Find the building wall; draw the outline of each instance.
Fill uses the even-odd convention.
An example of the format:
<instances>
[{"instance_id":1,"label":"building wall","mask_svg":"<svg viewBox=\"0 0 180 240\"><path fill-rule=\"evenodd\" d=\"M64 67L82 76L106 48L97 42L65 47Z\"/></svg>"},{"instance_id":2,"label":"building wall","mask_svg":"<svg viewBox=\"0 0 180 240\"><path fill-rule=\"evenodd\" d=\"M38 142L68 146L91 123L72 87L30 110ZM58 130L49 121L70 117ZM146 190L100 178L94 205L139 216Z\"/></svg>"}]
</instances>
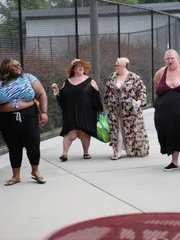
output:
<instances>
[{"instance_id":1,"label":"building wall","mask_svg":"<svg viewBox=\"0 0 180 240\"><path fill-rule=\"evenodd\" d=\"M62 54L69 54L76 48L75 29L75 19L69 18L64 19L56 19L32 20L28 19L26 23L27 25L27 33L25 45L27 50L39 50L37 51L49 55L54 56ZM142 14L136 15L120 16L120 26L121 42L125 42L129 44L127 46L140 44L140 42L146 43L149 47L151 44L151 17L150 13L142 16ZM169 46L169 37L168 20L168 16L158 13L154 13L153 17L154 33L154 47L161 49L167 49ZM99 30L100 37L104 36L104 39L107 40L106 36L114 38L117 43L117 33L118 31L117 16L100 16L98 20ZM79 44L87 44L90 40L90 18L78 18L78 24ZM171 20L171 33L176 33L175 36L170 40L178 50L180 47L179 41L180 29L178 23L176 25L177 19L172 17Z\"/></svg>"},{"instance_id":2,"label":"building wall","mask_svg":"<svg viewBox=\"0 0 180 240\"><path fill-rule=\"evenodd\" d=\"M171 14L174 16L180 18L180 13L175 13L177 14Z\"/></svg>"},{"instance_id":3,"label":"building wall","mask_svg":"<svg viewBox=\"0 0 180 240\"><path fill-rule=\"evenodd\" d=\"M74 20L70 19L45 19L41 20L36 19L38 20L27 20L26 23L27 37L42 36L61 36L74 35L75 33L75 24Z\"/></svg>"},{"instance_id":4,"label":"building wall","mask_svg":"<svg viewBox=\"0 0 180 240\"><path fill-rule=\"evenodd\" d=\"M48 36L60 36L75 35L75 19L71 19L65 18L67 19L59 19L29 20L29 18L26 22L27 28L27 37ZM120 19L120 29L121 33L129 33L150 30L151 28L151 18L150 13L149 15L123 16ZM117 33L117 17L113 17L99 17L99 34L106 34ZM78 31L79 35L90 35L90 18L78 18ZM155 23L154 28L162 27L168 24L167 18L160 14L156 14L154 18Z\"/></svg>"}]
</instances>

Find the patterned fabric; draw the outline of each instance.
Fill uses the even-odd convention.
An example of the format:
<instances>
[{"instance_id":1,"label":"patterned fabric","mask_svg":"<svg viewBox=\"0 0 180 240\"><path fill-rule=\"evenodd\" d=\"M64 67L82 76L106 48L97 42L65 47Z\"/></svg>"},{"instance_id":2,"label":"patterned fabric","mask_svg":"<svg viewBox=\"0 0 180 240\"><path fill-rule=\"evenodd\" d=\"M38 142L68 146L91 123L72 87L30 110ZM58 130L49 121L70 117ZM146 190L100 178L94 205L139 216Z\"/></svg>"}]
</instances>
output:
<instances>
[{"instance_id":1,"label":"patterned fabric","mask_svg":"<svg viewBox=\"0 0 180 240\"><path fill-rule=\"evenodd\" d=\"M37 78L31 74L23 74L23 75L19 77L15 80L10 82L3 86L2 85L3 81L1 79L0 82L0 104L9 103L7 102L12 102L12 106L13 108L17 108L18 106L17 104L18 100L29 101L30 101L35 98L35 93L31 85L32 82L37 81Z\"/></svg>"},{"instance_id":2,"label":"patterned fabric","mask_svg":"<svg viewBox=\"0 0 180 240\"><path fill-rule=\"evenodd\" d=\"M133 106L133 100L142 100L141 106L145 106L147 102L146 101L146 89L141 78L133 72L129 72L128 76L123 85L119 89L116 85L117 79L116 73L112 73L109 78L106 84L104 100L105 107L108 112L108 121L110 129L110 133L111 139L110 144L114 151L117 145L118 133L118 118L122 119L121 120L121 125L123 136L123 140L124 148L126 152L127 156L136 156L143 157L149 154L149 142L146 130L145 129L142 111L141 107L136 110Z\"/></svg>"}]
</instances>

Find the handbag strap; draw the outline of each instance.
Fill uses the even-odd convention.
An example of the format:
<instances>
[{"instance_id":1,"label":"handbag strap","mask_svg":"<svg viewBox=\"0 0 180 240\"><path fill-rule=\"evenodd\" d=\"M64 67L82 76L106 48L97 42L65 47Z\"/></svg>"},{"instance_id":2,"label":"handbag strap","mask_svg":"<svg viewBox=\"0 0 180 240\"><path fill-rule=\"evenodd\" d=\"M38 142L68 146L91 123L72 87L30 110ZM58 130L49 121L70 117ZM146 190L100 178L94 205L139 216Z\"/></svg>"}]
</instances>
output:
<instances>
[{"instance_id":1,"label":"handbag strap","mask_svg":"<svg viewBox=\"0 0 180 240\"><path fill-rule=\"evenodd\" d=\"M115 76L116 76L116 72L114 72L111 79L114 80Z\"/></svg>"}]
</instances>

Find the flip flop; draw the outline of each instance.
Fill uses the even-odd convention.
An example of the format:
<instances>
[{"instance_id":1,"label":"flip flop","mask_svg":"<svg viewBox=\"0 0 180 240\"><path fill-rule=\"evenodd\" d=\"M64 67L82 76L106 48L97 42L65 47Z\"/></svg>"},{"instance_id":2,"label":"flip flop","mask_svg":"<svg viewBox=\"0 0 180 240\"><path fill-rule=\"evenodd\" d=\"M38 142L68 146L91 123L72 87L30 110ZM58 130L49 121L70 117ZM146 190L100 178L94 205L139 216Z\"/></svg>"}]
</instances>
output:
<instances>
[{"instance_id":1,"label":"flip flop","mask_svg":"<svg viewBox=\"0 0 180 240\"><path fill-rule=\"evenodd\" d=\"M20 181L16 181L12 179L9 180L5 182L7 183L3 184L6 186L10 186L13 185L17 183L20 183L22 181L18 180Z\"/></svg>"},{"instance_id":2,"label":"flip flop","mask_svg":"<svg viewBox=\"0 0 180 240\"><path fill-rule=\"evenodd\" d=\"M91 159L91 158L90 154L84 154L83 157L85 159Z\"/></svg>"},{"instance_id":3,"label":"flip flop","mask_svg":"<svg viewBox=\"0 0 180 240\"><path fill-rule=\"evenodd\" d=\"M37 183L42 184L46 183L46 180L42 177L38 177L32 176L31 178L37 182Z\"/></svg>"},{"instance_id":4,"label":"flip flop","mask_svg":"<svg viewBox=\"0 0 180 240\"><path fill-rule=\"evenodd\" d=\"M63 162L64 162L68 160L67 155L63 154L60 158L62 163Z\"/></svg>"},{"instance_id":5,"label":"flip flop","mask_svg":"<svg viewBox=\"0 0 180 240\"><path fill-rule=\"evenodd\" d=\"M114 156L110 159L113 160L117 160L121 158L121 156Z\"/></svg>"}]
</instances>

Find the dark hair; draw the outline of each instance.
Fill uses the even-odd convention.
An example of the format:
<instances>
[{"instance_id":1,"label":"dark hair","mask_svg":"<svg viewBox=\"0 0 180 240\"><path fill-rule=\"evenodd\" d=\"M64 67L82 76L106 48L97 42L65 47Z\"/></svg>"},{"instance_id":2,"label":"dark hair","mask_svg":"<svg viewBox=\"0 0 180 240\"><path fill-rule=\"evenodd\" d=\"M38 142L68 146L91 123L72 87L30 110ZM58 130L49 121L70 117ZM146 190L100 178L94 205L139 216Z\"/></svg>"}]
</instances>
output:
<instances>
[{"instance_id":1,"label":"dark hair","mask_svg":"<svg viewBox=\"0 0 180 240\"><path fill-rule=\"evenodd\" d=\"M74 75L74 71L73 71L76 65L74 65L71 70L70 75L69 73L69 78L73 77Z\"/></svg>"},{"instance_id":2,"label":"dark hair","mask_svg":"<svg viewBox=\"0 0 180 240\"><path fill-rule=\"evenodd\" d=\"M77 64L75 64L72 68L70 74L69 73L69 78L73 77L74 75L74 69ZM84 74L86 75L85 71Z\"/></svg>"},{"instance_id":3,"label":"dark hair","mask_svg":"<svg viewBox=\"0 0 180 240\"><path fill-rule=\"evenodd\" d=\"M5 60L4 58L0 65L0 78L3 82L3 86L5 84L13 78L13 76L11 72L11 70L13 62L16 59L11 58L9 59L5 58Z\"/></svg>"},{"instance_id":4,"label":"dark hair","mask_svg":"<svg viewBox=\"0 0 180 240\"><path fill-rule=\"evenodd\" d=\"M5 81L9 79L10 77L10 70L12 65L13 59L5 59L1 62L0 69L0 79L3 81Z\"/></svg>"}]
</instances>

